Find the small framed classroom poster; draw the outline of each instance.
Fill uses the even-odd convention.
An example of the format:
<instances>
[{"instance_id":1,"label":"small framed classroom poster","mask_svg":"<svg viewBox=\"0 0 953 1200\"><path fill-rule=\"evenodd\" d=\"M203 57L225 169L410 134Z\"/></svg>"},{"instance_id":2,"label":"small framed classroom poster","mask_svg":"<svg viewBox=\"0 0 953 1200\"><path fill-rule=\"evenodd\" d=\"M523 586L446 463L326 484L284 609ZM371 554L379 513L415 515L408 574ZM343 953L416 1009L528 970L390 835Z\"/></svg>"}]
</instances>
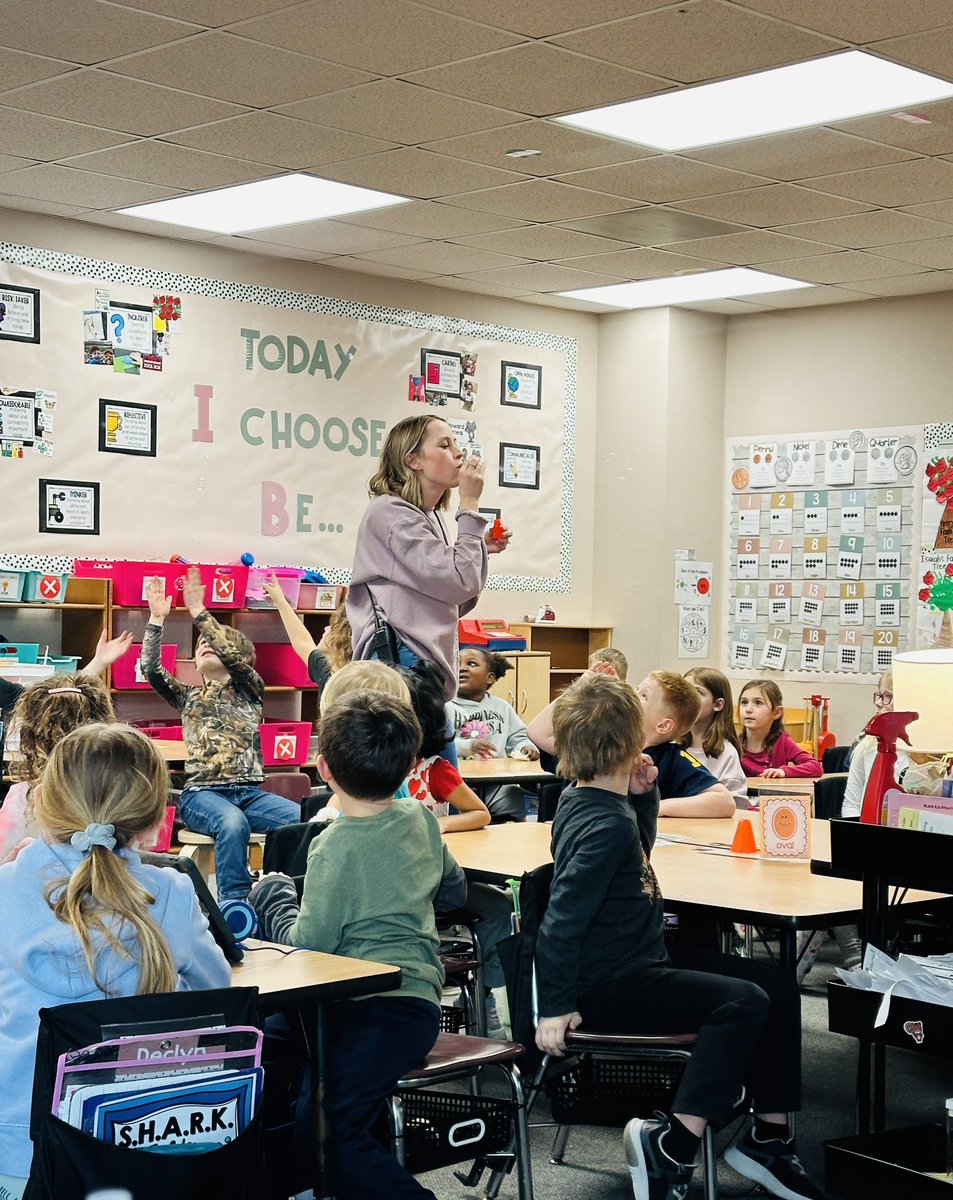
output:
<instances>
[{"instance_id":1,"label":"small framed classroom poster","mask_svg":"<svg viewBox=\"0 0 953 1200\"><path fill-rule=\"evenodd\" d=\"M503 361L501 368L501 404L526 408L540 409L542 397L542 366L529 364Z\"/></svg>"},{"instance_id":2,"label":"small framed classroom poster","mask_svg":"<svg viewBox=\"0 0 953 1200\"><path fill-rule=\"evenodd\" d=\"M39 479L39 533L66 533L84 535L98 535L100 531L100 484L95 482Z\"/></svg>"},{"instance_id":3,"label":"small framed classroom poster","mask_svg":"<svg viewBox=\"0 0 953 1200\"><path fill-rule=\"evenodd\" d=\"M151 355L153 351L153 311L151 306L146 305L126 304L110 300L107 324L107 337L111 340L114 353L134 352Z\"/></svg>"},{"instance_id":4,"label":"small framed classroom poster","mask_svg":"<svg viewBox=\"0 0 953 1200\"><path fill-rule=\"evenodd\" d=\"M461 354L449 351L422 348L420 354L420 372L427 393L435 393L439 395L459 397L461 393L461 388L463 371Z\"/></svg>"},{"instance_id":5,"label":"small framed classroom poster","mask_svg":"<svg viewBox=\"0 0 953 1200\"><path fill-rule=\"evenodd\" d=\"M540 446L500 443L499 482L501 487L530 489L538 490L540 485Z\"/></svg>"},{"instance_id":6,"label":"small framed classroom poster","mask_svg":"<svg viewBox=\"0 0 953 1200\"><path fill-rule=\"evenodd\" d=\"M99 433L98 448L100 452L118 453L152 457L156 457L156 438L157 406L117 401L99 398Z\"/></svg>"},{"instance_id":7,"label":"small framed classroom poster","mask_svg":"<svg viewBox=\"0 0 953 1200\"><path fill-rule=\"evenodd\" d=\"M40 343L40 293L38 289L19 287L0 283L0 340L36 344Z\"/></svg>"}]
</instances>

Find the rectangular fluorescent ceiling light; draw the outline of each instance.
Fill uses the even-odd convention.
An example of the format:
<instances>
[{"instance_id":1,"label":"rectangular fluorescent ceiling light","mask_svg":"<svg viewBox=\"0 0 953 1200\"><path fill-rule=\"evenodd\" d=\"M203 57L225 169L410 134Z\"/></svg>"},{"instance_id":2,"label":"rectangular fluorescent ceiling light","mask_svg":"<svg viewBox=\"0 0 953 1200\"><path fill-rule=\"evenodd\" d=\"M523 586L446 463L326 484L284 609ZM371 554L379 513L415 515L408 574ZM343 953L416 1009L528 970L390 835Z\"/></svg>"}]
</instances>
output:
<instances>
[{"instance_id":1,"label":"rectangular fluorescent ceiling light","mask_svg":"<svg viewBox=\"0 0 953 1200\"><path fill-rule=\"evenodd\" d=\"M626 309L663 307L687 302L738 297L798 289L815 286L803 281L740 267L672 277L615 284L558 293L563 296Z\"/></svg>"},{"instance_id":2,"label":"rectangular fluorescent ceiling light","mask_svg":"<svg viewBox=\"0 0 953 1200\"><path fill-rule=\"evenodd\" d=\"M302 174L291 174L226 188L118 209L121 214L222 234L234 234L324 219L404 203L407 198Z\"/></svg>"},{"instance_id":3,"label":"rectangular fluorescent ceiling light","mask_svg":"<svg viewBox=\"0 0 953 1200\"><path fill-rule=\"evenodd\" d=\"M798 128L812 127L863 115L908 107L953 96L952 83L859 51L850 51L728 80L672 91L664 94L557 118L561 122L584 130L669 151L720 144Z\"/></svg>"}]
</instances>

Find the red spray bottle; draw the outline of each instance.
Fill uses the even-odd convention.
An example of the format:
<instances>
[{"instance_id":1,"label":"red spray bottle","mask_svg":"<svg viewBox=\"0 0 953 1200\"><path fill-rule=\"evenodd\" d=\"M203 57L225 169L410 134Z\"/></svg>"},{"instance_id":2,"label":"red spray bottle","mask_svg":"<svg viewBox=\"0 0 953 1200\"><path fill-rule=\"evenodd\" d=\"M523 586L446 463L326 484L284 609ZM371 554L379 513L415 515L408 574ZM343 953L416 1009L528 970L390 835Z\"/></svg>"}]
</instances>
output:
<instances>
[{"instance_id":1,"label":"red spray bottle","mask_svg":"<svg viewBox=\"0 0 953 1200\"><path fill-rule=\"evenodd\" d=\"M860 818L862 823L885 824L885 795L890 790L904 790L896 783L896 747L898 737L911 746L907 731L908 725L919 718L919 712L887 712L878 714L871 719L865 728L865 733L875 736L878 741L878 749L865 791Z\"/></svg>"}]
</instances>

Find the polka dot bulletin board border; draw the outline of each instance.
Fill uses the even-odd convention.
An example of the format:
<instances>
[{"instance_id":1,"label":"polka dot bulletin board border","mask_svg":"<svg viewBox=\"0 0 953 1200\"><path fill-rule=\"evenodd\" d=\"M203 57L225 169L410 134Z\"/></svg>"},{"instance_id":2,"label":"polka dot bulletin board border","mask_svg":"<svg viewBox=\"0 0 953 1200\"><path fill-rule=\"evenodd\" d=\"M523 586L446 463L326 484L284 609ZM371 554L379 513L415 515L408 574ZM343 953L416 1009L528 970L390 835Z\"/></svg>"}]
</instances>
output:
<instances>
[{"instance_id":1,"label":"polka dot bulletin board border","mask_svg":"<svg viewBox=\"0 0 953 1200\"><path fill-rule=\"evenodd\" d=\"M560 510L559 572L552 576L494 574L488 579L487 590L563 593L571 592L572 543L578 342L574 337L430 313L226 280L168 272L0 241L0 261L53 273L144 287L152 290L203 296L292 310L326 314L472 338L480 338L557 351L565 355L565 384L563 434L563 471ZM58 556L0 556L0 566L62 572L72 570L73 558ZM331 584L348 584L350 571L324 568L323 573ZM321 570L321 564L297 564Z\"/></svg>"}]
</instances>

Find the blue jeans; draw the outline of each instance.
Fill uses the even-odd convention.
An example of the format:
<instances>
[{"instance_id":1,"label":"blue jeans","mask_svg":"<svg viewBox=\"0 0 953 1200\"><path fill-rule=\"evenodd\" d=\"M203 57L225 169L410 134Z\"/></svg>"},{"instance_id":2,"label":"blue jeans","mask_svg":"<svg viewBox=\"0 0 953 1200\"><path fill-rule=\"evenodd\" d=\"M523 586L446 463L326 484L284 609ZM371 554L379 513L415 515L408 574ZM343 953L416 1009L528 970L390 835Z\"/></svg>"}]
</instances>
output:
<instances>
[{"instance_id":1,"label":"blue jeans","mask_svg":"<svg viewBox=\"0 0 953 1200\"><path fill-rule=\"evenodd\" d=\"M216 788L190 788L183 791L180 802L180 813L188 829L214 838L218 900L246 898L253 882L248 867L248 844L250 832L265 832L283 825L300 821L300 806L255 784L243 783L220 786Z\"/></svg>"}]
</instances>

